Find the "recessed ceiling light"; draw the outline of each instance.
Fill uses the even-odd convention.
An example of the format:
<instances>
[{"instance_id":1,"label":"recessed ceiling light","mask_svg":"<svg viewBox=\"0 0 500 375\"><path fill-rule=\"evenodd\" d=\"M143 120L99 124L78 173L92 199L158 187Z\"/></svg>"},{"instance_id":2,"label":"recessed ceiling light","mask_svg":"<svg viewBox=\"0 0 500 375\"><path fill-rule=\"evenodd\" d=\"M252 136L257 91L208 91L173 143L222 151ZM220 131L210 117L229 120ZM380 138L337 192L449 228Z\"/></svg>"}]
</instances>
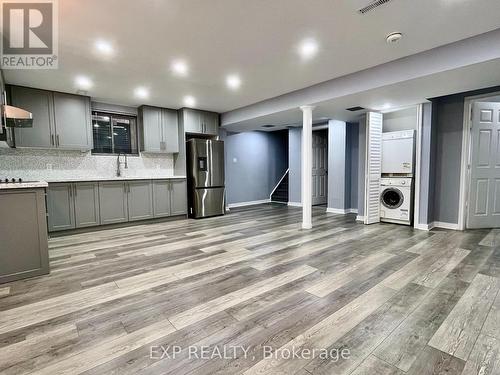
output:
<instances>
[{"instance_id":1,"label":"recessed ceiling light","mask_svg":"<svg viewBox=\"0 0 500 375\"><path fill-rule=\"evenodd\" d=\"M111 43L105 40L100 39L95 41L95 48L97 52L105 56L110 56L114 54L114 49Z\"/></svg>"},{"instance_id":2,"label":"recessed ceiling light","mask_svg":"<svg viewBox=\"0 0 500 375\"><path fill-rule=\"evenodd\" d=\"M231 74L226 77L226 84L230 89L234 90L238 89L241 85L241 78L237 75L235 74Z\"/></svg>"},{"instance_id":3,"label":"recessed ceiling light","mask_svg":"<svg viewBox=\"0 0 500 375\"><path fill-rule=\"evenodd\" d=\"M193 96L189 95L188 95L184 97L183 101L185 106L190 107L194 107L196 104L196 100Z\"/></svg>"},{"instance_id":4,"label":"recessed ceiling light","mask_svg":"<svg viewBox=\"0 0 500 375\"><path fill-rule=\"evenodd\" d=\"M403 36L403 34L399 32L396 32L389 34L386 38L387 43L390 44L396 43L400 41Z\"/></svg>"},{"instance_id":5,"label":"recessed ceiling light","mask_svg":"<svg viewBox=\"0 0 500 375\"><path fill-rule=\"evenodd\" d=\"M186 76L189 72L189 68L186 62L182 60L176 60L172 62L171 67L172 72L176 75L181 76Z\"/></svg>"},{"instance_id":6,"label":"recessed ceiling light","mask_svg":"<svg viewBox=\"0 0 500 375\"><path fill-rule=\"evenodd\" d=\"M143 87L137 87L134 91L134 93L135 97L141 99L145 99L149 97L149 92L147 88Z\"/></svg>"},{"instance_id":7,"label":"recessed ceiling light","mask_svg":"<svg viewBox=\"0 0 500 375\"><path fill-rule=\"evenodd\" d=\"M79 89L86 90L90 89L93 85L93 83L88 77L81 75L75 78L75 84Z\"/></svg>"},{"instance_id":8,"label":"recessed ceiling light","mask_svg":"<svg viewBox=\"0 0 500 375\"><path fill-rule=\"evenodd\" d=\"M315 56L319 50L319 46L316 40L310 38L302 41L298 47L298 52L302 58L306 60L311 58Z\"/></svg>"}]
</instances>

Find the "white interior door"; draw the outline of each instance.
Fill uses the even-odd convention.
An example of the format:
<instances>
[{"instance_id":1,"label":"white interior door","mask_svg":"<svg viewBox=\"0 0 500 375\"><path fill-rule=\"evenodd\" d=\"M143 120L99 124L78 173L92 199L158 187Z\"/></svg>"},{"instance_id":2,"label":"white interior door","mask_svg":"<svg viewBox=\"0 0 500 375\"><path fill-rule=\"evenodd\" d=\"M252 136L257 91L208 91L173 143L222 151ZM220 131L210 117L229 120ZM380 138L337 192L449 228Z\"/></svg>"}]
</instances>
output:
<instances>
[{"instance_id":1,"label":"white interior door","mask_svg":"<svg viewBox=\"0 0 500 375\"><path fill-rule=\"evenodd\" d=\"M500 103L475 103L473 110L473 120L471 136L471 150L470 183L468 206L468 213L467 228L496 228L500 227Z\"/></svg>"},{"instance_id":2,"label":"white interior door","mask_svg":"<svg viewBox=\"0 0 500 375\"><path fill-rule=\"evenodd\" d=\"M328 134L326 130L312 131L312 149L313 153L312 168L312 204L314 205L327 204L327 192L328 180L327 175L328 171Z\"/></svg>"},{"instance_id":3,"label":"white interior door","mask_svg":"<svg viewBox=\"0 0 500 375\"><path fill-rule=\"evenodd\" d=\"M382 130L383 116L381 113L367 112L366 133L366 157L365 180L365 202L364 213L365 217L364 224L371 224L380 222L380 187L381 171L382 149Z\"/></svg>"}]
</instances>

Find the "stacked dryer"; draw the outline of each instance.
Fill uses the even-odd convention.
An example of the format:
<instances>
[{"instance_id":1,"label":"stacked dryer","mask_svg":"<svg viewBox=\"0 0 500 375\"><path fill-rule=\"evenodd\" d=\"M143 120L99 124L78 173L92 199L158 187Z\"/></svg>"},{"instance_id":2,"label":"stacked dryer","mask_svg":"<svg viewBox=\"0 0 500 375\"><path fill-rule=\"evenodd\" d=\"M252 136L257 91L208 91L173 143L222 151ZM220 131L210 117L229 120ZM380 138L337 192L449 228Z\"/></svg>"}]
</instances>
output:
<instances>
[{"instance_id":1,"label":"stacked dryer","mask_svg":"<svg viewBox=\"0 0 500 375\"><path fill-rule=\"evenodd\" d=\"M411 225L413 221L414 161L415 147L415 130L408 130L402 131L383 133L382 152L382 173L381 184L380 211L381 221L407 225Z\"/></svg>"}]
</instances>

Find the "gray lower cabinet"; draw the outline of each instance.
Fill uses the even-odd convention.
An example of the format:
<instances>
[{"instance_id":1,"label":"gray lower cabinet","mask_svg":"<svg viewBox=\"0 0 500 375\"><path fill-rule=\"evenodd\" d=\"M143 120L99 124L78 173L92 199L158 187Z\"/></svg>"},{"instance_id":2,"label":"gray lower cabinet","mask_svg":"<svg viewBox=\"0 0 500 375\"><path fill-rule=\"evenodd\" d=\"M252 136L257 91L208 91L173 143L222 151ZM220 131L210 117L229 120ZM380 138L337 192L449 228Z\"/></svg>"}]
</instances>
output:
<instances>
[{"instance_id":1,"label":"gray lower cabinet","mask_svg":"<svg viewBox=\"0 0 500 375\"><path fill-rule=\"evenodd\" d=\"M55 231L66 230L75 228L75 209L73 197L73 183L58 183L56 184L50 184L47 190L47 195L48 225L49 231Z\"/></svg>"},{"instance_id":2,"label":"gray lower cabinet","mask_svg":"<svg viewBox=\"0 0 500 375\"><path fill-rule=\"evenodd\" d=\"M8 214L0 215L0 237L1 241L0 262L0 283L9 282L25 278L37 276L49 273L47 229L45 198L45 188L35 189L0 189L0 206Z\"/></svg>"},{"instance_id":3,"label":"gray lower cabinet","mask_svg":"<svg viewBox=\"0 0 500 375\"><path fill-rule=\"evenodd\" d=\"M170 180L153 180L153 190L154 204L153 209L155 218L166 217L171 215L171 196L170 191L171 185Z\"/></svg>"},{"instance_id":4,"label":"gray lower cabinet","mask_svg":"<svg viewBox=\"0 0 500 375\"><path fill-rule=\"evenodd\" d=\"M48 230L52 232L92 226L96 226L100 224L99 209L99 194L97 182L81 182L77 183L60 183L50 184L47 191Z\"/></svg>"},{"instance_id":5,"label":"gray lower cabinet","mask_svg":"<svg viewBox=\"0 0 500 375\"><path fill-rule=\"evenodd\" d=\"M185 180L155 180L153 183L154 211L154 218L181 215L185 215L187 212L187 186Z\"/></svg>"},{"instance_id":6,"label":"gray lower cabinet","mask_svg":"<svg viewBox=\"0 0 500 375\"><path fill-rule=\"evenodd\" d=\"M185 180L171 180L171 216L178 215L182 215L187 213L187 185Z\"/></svg>"},{"instance_id":7,"label":"gray lower cabinet","mask_svg":"<svg viewBox=\"0 0 500 375\"><path fill-rule=\"evenodd\" d=\"M187 211L187 200L186 181L182 179L166 179L164 180L143 180L61 183L51 183L47 189L48 228L50 232L103 225L120 223L179 215L185 215Z\"/></svg>"},{"instance_id":8,"label":"gray lower cabinet","mask_svg":"<svg viewBox=\"0 0 500 375\"><path fill-rule=\"evenodd\" d=\"M128 217L129 221L143 220L153 218L153 186L151 180L142 180L138 181L131 181L127 182L127 195Z\"/></svg>"},{"instance_id":9,"label":"gray lower cabinet","mask_svg":"<svg viewBox=\"0 0 500 375\"><path fill-rule=\"evenodd\" d=\"M127 182L123 181L99 182L99 203L101 224L123 223L128 221L128 210L127 187Z\"/></svg>"},{"instance_id":10,"label":"gray lower cabinet","mask_svg":"<svg viewBox=\"0 0 500 375\"><path fill-rule=\"evenodd\" d=\"M75 227L78 228L96 226L100 224L99 202L99 190L97 182L80 182L73 185L75 212Z\"/></svg>"}]
</instances>

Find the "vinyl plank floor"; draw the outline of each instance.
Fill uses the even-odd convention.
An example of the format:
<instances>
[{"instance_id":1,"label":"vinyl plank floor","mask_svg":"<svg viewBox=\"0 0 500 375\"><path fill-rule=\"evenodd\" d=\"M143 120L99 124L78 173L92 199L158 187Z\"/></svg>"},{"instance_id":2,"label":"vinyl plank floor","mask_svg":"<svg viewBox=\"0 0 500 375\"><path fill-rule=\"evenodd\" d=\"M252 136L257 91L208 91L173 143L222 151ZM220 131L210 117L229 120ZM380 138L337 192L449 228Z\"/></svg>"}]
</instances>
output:
<instances>
[{"instance_id":1,"label":"vinyl plank floor","mask_svg":"<svg viewBox=\"0 0 500 375\"><path fill-rule=\"evenodd\" d=\"M477 338L500 288L500 279L494 277L478 274L474 279L469 287L457 304L431 339L429 345L444 352L466 361Z\"/></svg>"},{"instance_id":2,"label":"vinyl plank floor","mask_svg":"<svg viewBox=\"0 0 500 375\"><path fill-rule=\"evenodd\" d=\"M35 374L143 374L200 374L351 374L358 375L447 374L498 373L498 350L500 256L499 231L480 230L457 232L444 230L418 231L410 227L382 223L366 226L355 221L355 215L330 214L320 207L313 207L313 230L301 230L301 209L275 203L234 209L227 215L203 220L184 219L164 222L142 223L129 227L96 230L74 234L58 234L49 240L52 271L50 275L0 285L0 371L2 375ZM331 362L318 358L293 360L264 358L264 347L277 355L294 346L304 349L349 349L352 354L348 359ZM193 358L188 352L192 346L211 349L238 346L248 348L248 356L238 355L225 358ZM151 347L179 345L179 358L151 358Z\"/></svg>"}]
</instances>

